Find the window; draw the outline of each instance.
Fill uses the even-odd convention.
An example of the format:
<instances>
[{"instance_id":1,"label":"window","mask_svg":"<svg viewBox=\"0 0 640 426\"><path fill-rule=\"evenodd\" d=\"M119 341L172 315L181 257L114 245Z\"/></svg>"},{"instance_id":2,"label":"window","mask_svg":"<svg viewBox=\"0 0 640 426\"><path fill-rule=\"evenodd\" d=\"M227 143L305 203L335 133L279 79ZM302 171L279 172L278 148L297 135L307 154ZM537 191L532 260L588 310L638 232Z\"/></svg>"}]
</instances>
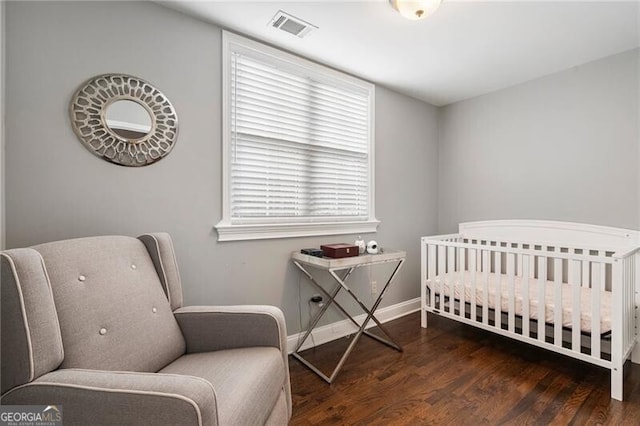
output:
<instances>
[{"instance_id":1,"label":"window","mask_svg":"<svg viewBox=\"0 0 640 426\"><path fill-rule=\"evenodd\" d=\"M224 31L223 43L223 218L216 227L220 241L337 234L374 232L378 224L374 214L373 169L373 121L374 89L373 85L292 55Z\"/></svg>"}]
</instances>

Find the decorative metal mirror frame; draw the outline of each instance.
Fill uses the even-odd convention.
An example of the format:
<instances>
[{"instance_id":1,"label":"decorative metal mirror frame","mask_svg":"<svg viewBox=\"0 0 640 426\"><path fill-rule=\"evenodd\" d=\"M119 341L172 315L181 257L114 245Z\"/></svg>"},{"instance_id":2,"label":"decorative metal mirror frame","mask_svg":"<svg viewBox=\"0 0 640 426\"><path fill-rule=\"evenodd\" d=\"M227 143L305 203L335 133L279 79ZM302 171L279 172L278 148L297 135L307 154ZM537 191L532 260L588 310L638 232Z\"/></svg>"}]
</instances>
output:
<instances>
[{"instance_id":1,"label":"decorative metal mirror frame","mask_svg":"<svg viewBox=\"0 0 640 426\"><path fill-rule=\"evenodd\" d=\"M91 152L107 161L120 165L135 167L149 165L165 157L173 148L177 139L178 129L178 118L173 105L163 93L145 80L127 74L102 74L89 79L78 88L70 102L70 114L73 130L81 141ZM151 119L151 131L140 138L127 138L116 133L107 125L106 116L107 109L113 102L127 100L135 102L141 106L148 112Z\"/></svg>"}]
</instances>

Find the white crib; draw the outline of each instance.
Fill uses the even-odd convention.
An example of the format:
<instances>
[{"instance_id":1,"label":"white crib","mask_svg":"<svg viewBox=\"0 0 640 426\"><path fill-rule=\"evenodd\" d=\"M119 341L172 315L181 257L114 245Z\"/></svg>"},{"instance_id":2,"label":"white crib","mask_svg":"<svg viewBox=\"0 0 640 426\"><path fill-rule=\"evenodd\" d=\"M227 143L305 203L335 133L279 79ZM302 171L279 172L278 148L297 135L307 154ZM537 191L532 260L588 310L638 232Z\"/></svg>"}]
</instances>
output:
<instances>
[{"instance_id":1,"label":"white crib","mask_svg":"<svg viewBox=\"0 0 640 426\"><path fill-rule=\"evenodd\" d=\"M637 323L636 312L639 297L635 288L640 265L640 235L638 231L584 224L546 221L505 220L460 223L458 234L424 237L421 241L421 326L427 328L427 311L607 368L611 370L611 398L623 400L623 364L632 355L633 362L640 363L640 350L635 348Z\"/></svg>"}]
</instances>

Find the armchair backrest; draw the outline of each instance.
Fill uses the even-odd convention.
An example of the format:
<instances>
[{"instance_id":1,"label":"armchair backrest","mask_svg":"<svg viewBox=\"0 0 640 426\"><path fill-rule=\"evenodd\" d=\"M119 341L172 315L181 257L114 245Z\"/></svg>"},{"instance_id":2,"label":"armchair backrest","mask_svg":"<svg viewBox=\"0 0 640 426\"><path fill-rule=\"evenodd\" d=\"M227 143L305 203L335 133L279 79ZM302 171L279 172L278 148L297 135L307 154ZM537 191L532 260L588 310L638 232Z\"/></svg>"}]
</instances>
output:
<instances>
[{"instance_id":1,"label":"armchair backrest","mask_svg":"<svg viewBox=\"0 0 640 426\"><path fill-rule=\"evenodd\" d=\"M151 234L140 239L121 236L92 237L53 242L26 249L10 250L2 253L2 393L12 387L32 380L40 375L59 367L122 371L155 372L183 354L185 350L185 344L168 299L178 308L182 303L181 289L171 241L167 234ZM19 364L21 373L5 382L5 368L15 368ZM23 357L26 352L32 364L27 373L26 365L14 358ZM5 322L9 328L28 332L5 334ZM17 345L21 348L17 353L10 348ZM10 316L5 317L5 309Z\"/></svg>"}]
</instances>

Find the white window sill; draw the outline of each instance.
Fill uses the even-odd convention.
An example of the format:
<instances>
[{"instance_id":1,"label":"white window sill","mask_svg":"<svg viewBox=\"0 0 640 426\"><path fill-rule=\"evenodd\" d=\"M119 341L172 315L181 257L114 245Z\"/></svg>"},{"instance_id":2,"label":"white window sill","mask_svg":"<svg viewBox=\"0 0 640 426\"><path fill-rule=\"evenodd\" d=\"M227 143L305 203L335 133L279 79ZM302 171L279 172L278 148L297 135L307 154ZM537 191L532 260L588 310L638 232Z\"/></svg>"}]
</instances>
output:
<instances>
[{"instance_id":1,"label":"white window sill","mask_svg":"<svg viewBox=\"0 0 640 426\"><path fill-rule=\"evenodd\" d=\"M218 241L229 241L250 240L284 238L303 237L346 234L362 234L376 232L380 221L373 219L366 221L336 222L310 223L283 223L261 224L232 224L228 222L222 221L215 226L218 233Z\"/></svg>"}]
</instances>

